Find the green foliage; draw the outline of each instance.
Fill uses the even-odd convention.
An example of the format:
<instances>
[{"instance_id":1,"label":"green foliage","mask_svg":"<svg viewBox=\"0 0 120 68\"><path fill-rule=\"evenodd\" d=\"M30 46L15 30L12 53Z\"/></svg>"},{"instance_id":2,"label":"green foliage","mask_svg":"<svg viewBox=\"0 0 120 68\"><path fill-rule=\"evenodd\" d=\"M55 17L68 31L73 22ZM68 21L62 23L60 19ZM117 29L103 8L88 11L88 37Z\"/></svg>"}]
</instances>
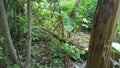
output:
<instances>
[{"instance_id":1,"label":"green foliage","mask_svg":"<svg viewBox=\"0 0 120 68\"><path fill-rule=\"evenodd\" d=\"M61 47L62 49L75 59L81 59L80 56L80 54L86 54L84 53L86 52L82 51L75 46L71 46L67 44L62 44Z\"/></svg>"},{"instance_id":2,"label":"green foliage","mask_svg":"<svg viewBox=\"0 0 120 68\"><path fill-rule=\"evenodd\" d=\"M0 60L3 59L4 55L3 54L3 49L4 48L0 47Z\"/></svg>"},{"instance_id":3,"label":"green foliage","mask_svg":"<svg viewBox=\"0 0 120 68\"><path fill-rule=\"evenodd\" d=\"M72 19L71 17L70 19L70 17L66 15L64 18L64 29L65 27L66 31L71 32L74 28L73 23L74 23Z\"/></svg>"},{"instance_id":4,"label":"green foliage","mask_svg":"<svg viewBox=\"0 0 120 68\"><path fill-rule=\"evenodd\" d=\"M114 61L112 62L115 67L116 65L120 67L120 59L117 60L119 61Z\"/></svg>"},{"instance_id":5,"label":"green foliage","mask_svg":"<svg viewBox=\"0 0 120 68\"><path fill-rule=\"evenodd\" d=\"M41 43L38 45L36 45L32 46L32 54L33 58L31 60L31 64L30 68L36 68L34 67L43 68L45 67L46 68L55 68L59 66L61 68L62 68L62 64L63 65L61 58L62 60L62 56L63 54L60 50L59 52L57 46L58 42L53 39L51 41L53 40L55 42L52 42L47 45L45 45ZM50 53L51 54L46 54L46 53ZM41 65L44 64L46 65ZM49 41L50 43L50 40Z\"/></svg>"},{"instance_id":6,"label":"green foliage","mask_svg":"<svg viewBox=\"0 0 120 68\"><path fill-rule=\"evenodd\" d=\"M120 44L120 31L118 31L117 34L117 42L119 42Z\"/></svg>"},{"instance_id":7,"label":"green foliage","mask_svg":"<svg viewBox=\"0 0 120 68\"><path fill-rule=\"evenodd\" d=\"M49 3L55 3L59 1L60 0L45 0Z\"/></svg>"},{"instance_id":8,"label":"green foliage","mask_svg":"<svg viewBox=\"0 0 120 68\"><path fill-rule=\"evenodd\" d=\"M83 43L83 39L79 39L77 42L79 43L77 44L82 44Z\"/></svg>"},{"instance_id":9,"label":"green foliage","mask_svg":"<svg viewBox=\"0 0 120 68\"><path fill-rule=\"evenodd\" d=\"M120 22L117 26L117 30L120 31Z\"/></svg>"},{"instance_id":10,"label":"green foliage","mask_svg":"<svg viewBox=\"0 0 120 68\"><path fill-rule=\"evenodd\" d=\"M111 48L112 52L119 54L120 54L120 44L116 43L113 42L112 45L112 50Z\"/></svg>"},{"instance_id":11,"label":"green foliage","mask_svg":"<svg viewBox=\"0 0 120 68\"><path fill-rule=\"evenodd\" d=\"M116 35L117 42L119 42L120 44L120 22L117 26L117 37Z\"/></svg>"},{"instance_id":12,"label":"green foliage","mask_svg":"<svg viewBox=\"0 0 120 68\"><path fill-rule=\"evenodd\" d=\"M16 64L12 65L8 64L7 68L20 68L20 66Z\"/></svg>"},{"instance_id":13,"label":"green foliage","mask_svg":"<svg viewBox=\"0 0 120 68\"><path fill-rule=\"evenodd\" d=\"M4 36L0 35L0 43L3 43L6 39Z\"/></svg>"},{"instance_id":14,"label":"green foliage","mask_svg":"<svg viewBox=\"0 0 120 68\"><path fill-rule=\"evenodd\" d=\"M16 64L14 64L13 68L21 68Z\"/></svg>"},{"instance_id":15,"label":"green foliage","mask_svg":"<svg viewBox=\"0 0 120 68\"><path fill-rule=\"evenodd\" d=\"M0 45L1 45L0 48L0 60L3 60L4 58L3 50L2 46L5 46L2 44L1 43L4 43L6 39L4 36L0 35Z\"/></svg>"},{"instance_id":16,"label":"green foliage","mask_svg":"<svg viewBox=\"0 0 120 68\"><path fill-rule=\"evenodd\" d=\"M67 32L71 33L74 28L82 29L86 28L87 29L91 28L92 17L94 12L97 1L98 0L82 0L78 8L75 8L75 18L74 20L69 16L71 12L73 9L75 2L75 0L32 0L31 3L31 7L32 13L31 11L32 17L32 45L31 50L32 48L31 55L31 63L30 68L64 68L62 60L64 53L66 53L70 56L75 59L81 59L80 55L85 53L86 52L82 51L79 49L74 45L69 45L61 42L50 34L53 33L61 37L61 31L62 33L61 26L61 22L58 21L58 17L61 15L64 23L64 28ZM20 54L19 58L22 60L24 60L26 53L26 43L27 39L26 37L28 29L27 28L27 5L26 0L19 0L11 1L5 0L4 3L5 3L5 7L7 11L10 29L12 37L15 47L17 51L15 52L20 52ZM13 64L9 61L7 65L8 65L7 68L19 68L19 66L15 64L12 67L11 64ZM0 36L0 43L5 41L5 38L2 36ZM1 57L3 57L2 50L4 50L0 47L0 59L2 59ZM51 32L51 33L50 33L41 29L42 28L44 28ZM81 44L84 42L81 40L76 41L80 44ZM68 41L68 39L64 40L67 41ZM57 27L55 26L58 25ZM46 54L47 52L47 56ZM77 64L76 67L77 68Z\"/></svg>"},{"instance_id":17,"label":"green foliage","mask_svg":"<svg viewBox=\"0 0 120 68\"><path fill-rule=\"evenodd\" d=\"M60 2L60 6L62 11L63 11L63 13L67 14L71 12L69 11L71 11L73 7L75 2L73 1L75 0L68 0L70 1L66 0L64 0Z\"/></svg>"},{"instance_id":18,"label":"green foliage","mask_svg":"<svg viewBox=\"0 0 120 68\"><path fill-rule=\"evenodd\" d=\"M90 0L83 0L81 1L79 8L76 8L76 26L75 26L76 28L78 27L79 24L79 29L81 27L82 29L91 29L91 24L92 24L91 22L92 22L92 19L95 9L97 3L97 0L92 0L91 2ZM77 27L76 27L77 26Z\"/></svg>"},{"instance_id":19,"label":"green foliage","mask_svg":"<svg viewBox=\"0 0 120 68\"><path fill-rule=\"evenodd\" d=\"M18 15L17 18L17 19L19 22L18 24L17 22L16 28L17 26L20 27L18 31L20 31L24 33L27 33L27 26L26 21L27 23L27 17L22 15Z\"/></svg>"},{"instance_id":20,"label":"green foliage","mask_svg":"<svg viewBox=\"0 0 120 68\"><path fill-rule=\"evenodd\" d=\"M30 55L35 56L39 54L39 51L35 50L39 48L38 45L33 45L35 46L32 46L31 50L32 48L31 53L32 54Z\"/></svg>"}]
</instances>

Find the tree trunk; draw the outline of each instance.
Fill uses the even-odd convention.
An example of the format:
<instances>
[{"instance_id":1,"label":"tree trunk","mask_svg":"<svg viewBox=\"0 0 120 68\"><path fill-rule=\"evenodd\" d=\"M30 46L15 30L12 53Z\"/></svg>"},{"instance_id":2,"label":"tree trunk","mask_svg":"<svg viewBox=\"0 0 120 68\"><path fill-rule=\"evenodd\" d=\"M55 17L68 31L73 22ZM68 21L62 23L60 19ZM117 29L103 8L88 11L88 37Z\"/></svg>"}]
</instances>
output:
<instances>
[{"instance_id":1,"label":"tree trunk","mask_svg":"<svg viewBox=\"0 0 120 68\"><path fill-rule=\"evenodd\" d=\"M31 20L31 13L30 0L27 0L27 17L28 21L27 19L28 26L28 30L27 41L27 48L28 46L27 50L27 54L26 65L24 66L28 67L30 63L31 55L31 42L32 38L31 33L32 33Z\"/></svg>"},{"instance_id":2,"label":"tree trunk","mask_svg":"<svg viewBox=\"0 0 120 68\"><path fill-rule=\"evenodd\" d=\"M110 68L110 54L111 44L113 40L113 37L115 30L116 23L118 18L119 10L120 8L119 7L120 1L118 0L98 0L98 2L97 6L96 11L93 18L93 24L91 36L89 45L88 58L87 64L87 68Z\"/></svg>"},{"instance_id":3,"label":"tree trunk","mask_svg":"<svg viewBox=\"0 0 120 68\"><path fill-rule=\"evenodd\" d=\"M6 44L7 42L5 40L3 41L4 40L0 41L0 47L2 47L3 48L2 53L5 57L6 55L6 49L5 51ZM2 23L1 22L1 12L0 14L0 36L5 37L4 33L5 35L5 31ZM4 59L0 59L0 67L4 68L5 66L6 68L6 64ZM0 39L1 39L1 38L0 37Z\"/></svg>"}]
</instances>

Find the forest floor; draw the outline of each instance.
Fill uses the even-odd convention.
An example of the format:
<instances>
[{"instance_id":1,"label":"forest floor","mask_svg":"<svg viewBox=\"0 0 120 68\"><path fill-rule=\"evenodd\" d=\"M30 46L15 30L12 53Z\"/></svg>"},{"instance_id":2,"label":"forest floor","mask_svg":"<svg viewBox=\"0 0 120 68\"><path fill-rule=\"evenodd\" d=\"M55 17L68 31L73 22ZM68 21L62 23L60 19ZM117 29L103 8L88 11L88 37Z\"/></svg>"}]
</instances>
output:
<instances>
[{"instance_id":1,"label":"forest floor","mask_svg":"<svg viewBox=\"0 0 120 68\"><path fill-rule=\"evenodd\" d=\"M77 46L80 50L85 50L87 52L88 51L88 47L90 38L90 33L86 32L80 32L76 34L74 34L70 39L72 40L70 41L76 44L80 44ZM87 59L87 57L86 59L87 55L84 55L82 59L84 61L80 62L77 61L73 62L75 61L70 61L72 62L72 66L69 68L85 68ZM85 59L84 60L84 58L85 58Z\"/></svg>"},{"instance_id":2,"label":"forest floor","mask_svg":"<svg viewBox=\"0 0 120 68\"><path fill-rule=\"evenodd\" d=\"M72 60L68 54L67 57L63 57L62 53L61 55L61 50L57 49L57 51L56 49L54 53L54 48L52 52L50 47L49 49L49 44L47 44L51 42L49 42L47 43L43 41L40 41L39 44L37 42L37 45L39 45L39 47L35 47L37 46L33 47L36 49L36 52L33 51L32 55L33 53L32 58L34 59L39 63L43 65L43 66L46 65L51 68L57 68L55 67L60 68L64 68L65 65L68 65L67 68L85 68L86 64L86 59L82 59L82 61L78 60ZM90 33L86 32L81 32L77 33L71 36L71 37L68 41L73 43L71 44L75 44L77 48L81 49L79 50L83 50L87 51L88 49L88 45L90 37ZM84 56L83 57L83 58L88 56L86 55ZM62 60L65 58L66 58L66 60ZM48 67L44 67L42 68L46 68ZM35 67L37 68L37 66ZM51 66L53 67L50 67Z\"/></svg>"}]
</instances>

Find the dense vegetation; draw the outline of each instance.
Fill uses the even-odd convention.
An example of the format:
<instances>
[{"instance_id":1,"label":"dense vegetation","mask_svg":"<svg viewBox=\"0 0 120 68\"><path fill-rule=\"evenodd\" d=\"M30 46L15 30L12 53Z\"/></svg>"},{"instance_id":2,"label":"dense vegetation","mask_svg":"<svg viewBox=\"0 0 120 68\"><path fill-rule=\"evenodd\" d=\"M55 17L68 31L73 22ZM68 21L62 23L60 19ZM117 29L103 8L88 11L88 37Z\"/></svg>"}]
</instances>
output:
<instances>
[{"instance_id":1,"label":"dense vegetation","mask_svg":"<svg viewBox=\"0 0 120 68\"><path fill-rule=\"evenodd\" d=\"M30 63L29 68L62 68L67 67L65 68L72 67L70 68L74 67L77 68L82 67L84 68L86 64L87 57L88 45L90 34L92 23L92 18L97 4L97 0L32 0L30 6L31 4L31 18L32 24L31 22L32 30L32 37L31 54L31 59ZM4 0L4 4L6 12L11 35L13 43L14 43L15 50L18 56L17 58L23 62L27 59L26 54L27 56L27 48L28 44L27 44L29 37L28 38L28 33L27 14L28 13L27 6L27 1L25 0ZM7 45L7 41L6 37L4 33L4 30L0 22L0 46L1 44L0 48L0 65L6 68L19 68L19 65L16 64L14 59L11 54L10 49ZM116 38L117 42L120 42L120 24L118 24L117 27L117 36ZM117 52L119 54L120 54L120 50L116 51L115 50L112 51ZM116 65L120 65L119 64L116 60Z\"/></svg>"}]
</instances>

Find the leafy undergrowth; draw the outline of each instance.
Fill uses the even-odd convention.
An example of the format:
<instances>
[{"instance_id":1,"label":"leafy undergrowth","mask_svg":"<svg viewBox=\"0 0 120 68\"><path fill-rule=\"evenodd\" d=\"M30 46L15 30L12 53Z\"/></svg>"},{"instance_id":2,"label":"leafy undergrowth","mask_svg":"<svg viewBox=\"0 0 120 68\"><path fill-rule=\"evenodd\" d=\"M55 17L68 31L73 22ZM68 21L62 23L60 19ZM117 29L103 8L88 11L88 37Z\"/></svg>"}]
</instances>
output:
<instances>
[{"instance_id":1,"label":"leafy undergrowth","mask_svg":"<svg viewBox=\"0 0 120 68\"><path fill-rule=\"evenodd\" d=\"M32 51L32 55L31 66L29 67L34 68L66 68L64 67L71 68L75 68L73 67L77 68L81 67L84 68L86 63L86 56L87 56L85 51L87 50L89 38L89 33L85 33L82 32L75 34L71 36L71 37L68 41L68 43L65 43L61 42L55 38L48 35L48 36L46 35L42 35L39 40L40 41L35 41L33 42ZM70 43L72 42L72 44L68 44Z\"/></svg>"},{"instance_id":2,"label":"leafy undergrowth","mask_svg":"<svg viewBox=\"0 0 120 68\"><path fill-rule=\"evenodd\" d=\"M88 48L88 44L90 36L90 34L88 33L83 32L79 32L79 33L72 35L68 40L67 38L67 42L62 42L59 40L52 36L43 34L38 34L40 35L39 38L36 38L38 39L33 41L32 52L32 57L31 64L30 68L85 68L86 64L87 54ZM115 48L114 51L116 50Z\"/></svg>"}]
</instances>

